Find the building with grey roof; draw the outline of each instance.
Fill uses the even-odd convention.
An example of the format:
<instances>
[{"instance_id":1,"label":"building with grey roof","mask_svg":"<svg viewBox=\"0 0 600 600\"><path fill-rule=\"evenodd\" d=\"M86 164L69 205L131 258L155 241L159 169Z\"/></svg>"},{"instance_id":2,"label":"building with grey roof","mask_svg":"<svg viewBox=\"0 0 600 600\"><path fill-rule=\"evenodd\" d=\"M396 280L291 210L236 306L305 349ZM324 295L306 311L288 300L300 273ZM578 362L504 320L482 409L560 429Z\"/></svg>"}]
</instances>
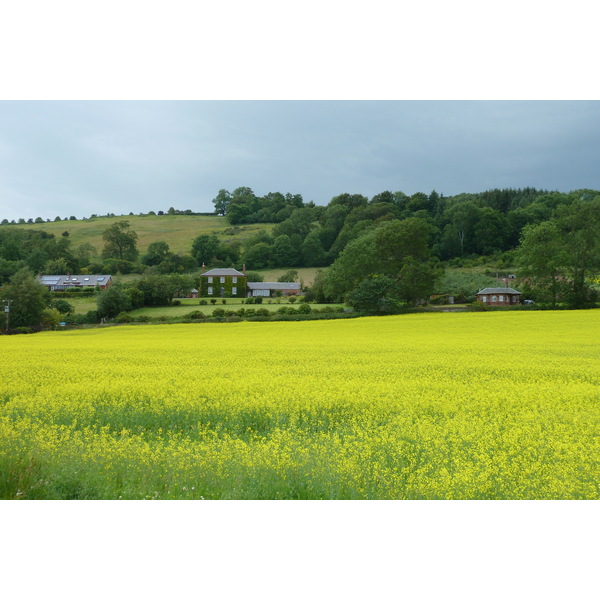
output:
<instances>
[{"instance_id":1,"label":"building with grey roof","mask_svg":"<svg viewBox=\"0 0 600 600\"><path fill-rule=\"evenodd\" d=\"M489 306L508 306L520 304L520 296L523 294L515 289L508 287L491 287L480 290L476 295L477 300Z\"/></svg>"},{"instance_id":2,"label":"building with grey roof","mask_svg":"<svg viewBox=\"0 0 600 600\"><path fill-rule=\"evenodd\" d=\"M281 292L281 295L287 296L292 295L296 295L300 293L301 289L300 283L290 282L247 282L248 296L262 296L267 297Z\"/></svg>"},{"instance_id":3,"label":"building with grey roof","mask_svg":"<svg viewBox=\"0 0 600 600\"><path fill-rule=\"evenodd\" d=\"M72 288L94 288L97 286L101 289L105 289L112 284L112 275L74 275L68 274L66 275L42 275L37 277L38 282L47 287L51 291L63 291Z\"/></svg>"},{"instance_id":4,"label":"building with grey roof","mask_svg":"<svg viewBox=\"0 0 600 600\"><path fill-rule=\"evenodd\" d=\"M299 294L301 290L300 284L292 282L247 282L245 264L241 272L231 268L215 268L205 272L205 265L202 265L200 292L202 297L238 297L255 296L268 297L276 295L290 296Z\"/></svg>"}]
</instances>

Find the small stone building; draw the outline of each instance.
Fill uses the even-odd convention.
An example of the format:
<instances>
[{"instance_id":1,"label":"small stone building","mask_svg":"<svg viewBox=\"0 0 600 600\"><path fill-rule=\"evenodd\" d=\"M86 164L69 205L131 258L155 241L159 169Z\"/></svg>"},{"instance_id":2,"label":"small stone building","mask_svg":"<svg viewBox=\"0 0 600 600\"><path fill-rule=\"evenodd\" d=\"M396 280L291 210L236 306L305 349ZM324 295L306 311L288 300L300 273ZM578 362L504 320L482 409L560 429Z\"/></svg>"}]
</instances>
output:
<instances>
[{"instance_id":1,"label":"small stone building","mask_svg":"<svg viewBox=\"0 0 600 600\"><path fill-rule=\"evenodd\" d=\"M512 306L520 304L520 300L521 292L509 287L499 287L497 288L487 288L483 289L476 294L477 300L489 306Z\"/></svg>"}]
</instances>

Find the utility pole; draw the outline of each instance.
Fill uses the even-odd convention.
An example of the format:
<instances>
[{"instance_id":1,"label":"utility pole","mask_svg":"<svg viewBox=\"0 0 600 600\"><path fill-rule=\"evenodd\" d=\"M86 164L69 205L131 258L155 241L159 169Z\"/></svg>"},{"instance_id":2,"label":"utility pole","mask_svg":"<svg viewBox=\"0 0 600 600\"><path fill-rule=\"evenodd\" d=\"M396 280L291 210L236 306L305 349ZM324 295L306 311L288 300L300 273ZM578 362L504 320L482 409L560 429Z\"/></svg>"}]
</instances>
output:
<instances>
[{"instance_id":1,"label":"utility pole","mask_svg":"<svg viewBox=\"0 0 600 600\"><path fill-rule=\"evenodd\" d=\"M4 304L5 304L4 311L6 314L6 332L8 332L9 328L10 307L10 305L12 302L12 300L3 300Z\"/></svg>"}]
</instances>

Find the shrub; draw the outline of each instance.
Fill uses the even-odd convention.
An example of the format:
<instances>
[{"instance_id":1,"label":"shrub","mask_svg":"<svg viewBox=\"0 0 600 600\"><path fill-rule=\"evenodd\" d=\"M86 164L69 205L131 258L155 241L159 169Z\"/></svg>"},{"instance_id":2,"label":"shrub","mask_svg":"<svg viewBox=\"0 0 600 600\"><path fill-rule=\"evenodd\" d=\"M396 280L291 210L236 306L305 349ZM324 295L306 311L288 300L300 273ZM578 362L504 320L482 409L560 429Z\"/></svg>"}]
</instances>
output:
<instances>
[{"instance_id":1,"label":"shrub","mask_svg":"<svg viewBox=\"0 0 600 600\"><path fill-rule=\"evenodd\" d=\"M174 306L178 306L181 305L181 301L179 300L173 300L171 304Z\"/></svg>"},{"instance_id":2,"label":"shrub","mask_svg":"<svg viewBox=\"0 0 600 600\"><path fill-rule=\"evenodd\" d=\"M203 299L199 301L199 305L205 306L207 305L207 301Z\"/></svg>"},{"instance_id":3,"label":"shrub","mask_svg":"<svg viewBox=\"0 0 600 600\"><path fill-rule=\"evenodd\" d=\"M247 304L254 304L255 302L255 301L254 297L248 297L244 302Z\"/></svg>"},{"instance_id":4,"label":"shrub","mask_svg":"<svg viewBox=\"0 0 600 600\"><path fill-rule=\"evenodd\" d=\"M265 308L260 308L256 310L256 315L259 316L264 316L268 317L271 314L269 310Z\"/></svg>"},{"instance_id":5,"label":"shrub","mask_svg":"<svg viewBox=\"0 0 600 600\"><path fill-rule=\"evenodd\" d=\"M254 298L254 303L257 304L262 304L263 300L263 297L258 296Z\"/></svg>"},{"instance_id":6,"label":"shrub","mask_svg":"<svg viewBox=\"0 0 600 600\"><path fill-rule=\"evenodd\" d=\"M134 318L129 313L125 312L120 312L115 318L115 322L118 323L128 323L133 322Z\"/></svg>"},{"instance_id":7,"label":"shrub","mask_svg":"<svg viewBox=\"0 0 600 600\"><path fill-rule=\"evenodd\" d=\"M41 320L41 324L43 329L48 329L55 330L62 319L61 313L55 308L47 308L42 311Z\"/></svg>"},{"instance_id":8,"label":"shrub","mask_svg":"<svg viewBox=\"0 0 600 600\"><path fill-rule=\"evenodd\" d=\"M297 309L298 313L303 314L310 314L312 310L309 304L305 303L301 303Z\"/></svg>"},{"instance_id":9,"label":"shrub","mask_svg":"<svg viewBox=\"0 0 600 600\"><path fill-rule=\"evenodd\" d=\"M56 309L63 315L69 315L74 313L74 307L70 303L65 300L61 299L57 299L51 303L51 307Z\"/></svg>"},{"instance_id":10,"label":"shrub","mask_svg":"<svg viewBox=\"0 0 600 600\"><path fill-rule=\"evenodd\" d=\"M222 299L222 304L226 304L226 299Z\"/></svg>"},{"instance_id":11,"label":"shrub","mask_svg":"<svg viewBox=\"0 0 600 600\"><path fill-rule=\"evenodd\" d=\"M186 314L184 318L189 319L197 320L206 318L203 312L199 310L194 310L187 314Z\"/></svg>"},{"instance_id":12,"label":"shrub","mask_svg":"<svg viewBox=\"0 0 600 600\"><path fill-rule=\"evenodd\" d=\"M216 304L217 300L218 299L212 298L211 297L210 301L212 305Z\"/></svg>"},{"instance_id":13,"label":"shrub","mask_svg":"<svg viewBox=\"0 0 600 600\"><path fill-rule=\"evenodd\" d=\"M288 298L288 302L292 304L296 302L297 301L297 297L295 296L291 296Z\"/></svg>"},{"instance_id":14,"label":"shrub","mask_svg":"<svg viewBox=\"0 0 600 600\"><path fill-rule=\"evenodd\" d=\"M30 327L20 326L22 327L15 327L14 331L19 334L27 334L34 333L34 330Z\"/></svg>"},{"instance_id":15,"label":"shrub","mask_svg":"<svg viewBox=\"0 0 600 600\"><path fill-rule=\"evenodd\" d=\"M256 316L257 312L256 309L251 308L249 309L245 309L244 317L252 317ZM238 313L239 315L239 310Z\"/></svg>"},{"instance_id":16,"label":"shrub","mask_svg":"<svg viewBox=\"0 0 600 600\"><path fill-rule=\"evenodd\" d=\"M151 317L147 315L139 315L134 318L134 320L135 322L146 323L151 321Z\"/></svg>"},{"instance_id":17,"label":"shrub","mask_svg":"<svg viewBox=\"0 0 600 600\"><path fill-rule=\"evenodd\" d=\"M95 324L99 322L99 318L97 310L92 310L83 315L75 315L70 319L73 323L78 324Z\"/></svg>"},{"instance_id":18,"label":"shrub","mask_svg":"<svg viewBox=\"0 0 600 600\"><path fill-rule=\"evenodd\" d=\"M213 311L212 316L215 317L224 317L225 315L225 310L221 308L215 308Z\"/></svg>"}]
</instances>

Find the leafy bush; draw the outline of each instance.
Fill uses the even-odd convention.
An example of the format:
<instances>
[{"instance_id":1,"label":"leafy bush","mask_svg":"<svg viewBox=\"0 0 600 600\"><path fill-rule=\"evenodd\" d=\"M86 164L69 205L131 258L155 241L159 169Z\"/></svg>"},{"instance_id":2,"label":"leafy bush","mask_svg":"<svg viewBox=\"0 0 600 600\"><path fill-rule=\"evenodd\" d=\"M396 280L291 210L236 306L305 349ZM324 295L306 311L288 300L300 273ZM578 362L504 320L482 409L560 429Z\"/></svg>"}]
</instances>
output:
<instances>
[{"instance_id":1,"label":"leafy bush","mask_svg":"<svg viewBox=\"0 0 600 600\"><path fill-rule=\"evenodd\" d=\"M347 297L348 304L357 310L369 313L379 313L383 314L397 312L401 305L401 294L397 281L387 276L374 276L362 280L357 287L350 292Z\"/></svg>"},{"instance_id":2,"label":"leafy bush","mask_svg":"<svg viewBox=\"0 0 600 600\"><path fill-rule=\"evenodd\" d=\"M92 310L82 315L75 315L69 320L76 324L95 324L99 322L99 316L97 310Z\"/></svg>"},{"instance_id":3,"label":"leafy bush","mask_svg":"<svg viewBox=\"0 0 600 600\"><path fill-rule=\"evenodd\" d=\"M256 310L256 316L265 316L267 317L271 315L270 311L268 309L264 308L260 308Z\"/></svg>"},{"instance_id":4,"label":"leafy bush","mask_svg":"<svg viewBox=\"0 0 600 600\"><path fill-rule=\"evenodd\" d=\"M65 300L61 299L56 300L52 301L51 306L53 308L63 315L69 315L74 313L74 307L70 303Z\"/></svg>"},{"instance_id":5,"label":"leafy bush","mask_svg":"<svg viewBox=\"0 0 600 600\"><path fill-rule=\"evenodd\" d=\"M300 314L310 314L312 310L309 304L305 303L301 303L296 311Z\"/></svg>"},{"instance_id":6,"label":"leafy bush","mask_svg":"<svg viewBox=\"0 0 600 600\"><path fill-rule=\"evenodd\" d=\"M20 326L22 327L17 327L12 331L14 331L19 334L27 334L34 333L34 330L30 327Z\"/></svg>"},{"instance_id":7,"label":"leafy bush","mask_svg":"<svg viewBox=\"0 0 600 600\"><path fill-rule=\"evenodd\" d=\"M216 304L217 300L216 298L211 298L210 301L212 305Z\"/></svg>"},{"instance_id":8,"label":"leafy bush","mask_svg":"<svg viewBox=\"0 0 600 600\"><path fill-rule=\"evenodd\" d=\"M223 298L222 300L222 304L226 304L226 299Z\"/></svg>"},{"instance_id":9,"label":"leafy bush","mask_svg":"<svg viewBox=\"0 0 600 600\"><path fill-rule=\"evenodd\" d=\"M215 308L213 311L212 316L215 317L224 317L226 313L225 314L225 309L221 308Z\"/></svg>"},{"instance_id":10,"label":"leafy bush","mask_svg":"<svg viewBox=\"0 0 600 600\"><path fill-rule=\"evenodd\" d=\"M194 310L184 316L184 318L189 319L197 320L204 319L205 315L202 311L198 310Z\"/></svg>"},{"instance_id":11,"label":"leafy bush","mask_svg":"<svg viewBox=\"0 0 600 600\"><path fill-rule=\"evenodd\" d=\"M128 323L133 322L134 319L132 315L126 312L121 312L114 319L116 323Z\"/></svg>"},{"instance_id":12,"label":"leafy bush","mask_svg":"<svg viewBox=\"0 0 600 600\"><path fill-rule=\"evenodd\" d=\"M134 320L135 322L146 323L151 321L152 320L150 316L146 315L139 315L134 318Z\"/></svg>"},{"instance_id":13,"label":"leafy bush","mask_svg":"<svg viewBox=\"0 0 600 600\"><path fill-rule=\"evenodd\" d=\"M199 305L205 306L207 305L207 301L203 299L199 301Z\"/></svg>"},{"instance_id":14,"label":"leafy bush","mask_svg":"<svg viewBox=\"0 0 600 600\"><path fill-rule=\"evenodd\" d=\"M41 324L44 329L56 329L58 325L62 318L61 313L55 308L47 308L43 310L41 317Z\"/></svg>"},{"instance_id":15,"label":"leafy bush","mask_svg":"<svg viewBox=\"0 0 600 600\"><path fill-rule=\"evenodd\" d=\"M254 303L257 304L262 304L263 300L263 297L257 296L258 297L254 297Z\"/></svg>"},{"instance_id":16,"label":"leafy bush","mask_svg":"<svg viewBox=\"0 0 600 600\"><path fill-rule=\"evenodd\" d=\"M293 304L294 303L297 301L297 297L295 296L291 296L288 298L288 302Z\"/></svg>"}]
</instances>

